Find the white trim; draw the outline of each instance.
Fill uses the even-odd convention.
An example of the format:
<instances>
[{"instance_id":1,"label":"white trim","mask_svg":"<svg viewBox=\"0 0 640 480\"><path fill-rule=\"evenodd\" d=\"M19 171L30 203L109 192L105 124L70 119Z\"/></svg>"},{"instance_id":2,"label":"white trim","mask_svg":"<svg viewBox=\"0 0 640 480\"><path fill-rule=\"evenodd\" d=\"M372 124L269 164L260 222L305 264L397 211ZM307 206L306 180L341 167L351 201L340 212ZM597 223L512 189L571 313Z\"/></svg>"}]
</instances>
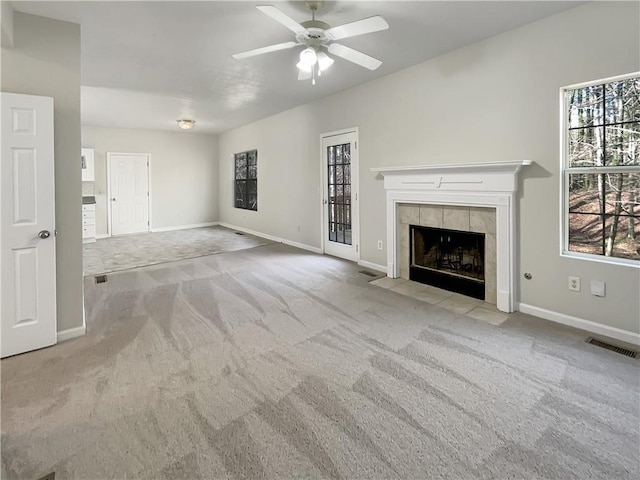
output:
<instances>
[{"instance_id":1,"label":"white trim","mask_svg":"<svg viewBox=\"0 0 640 480\"><path fill-rule=\"evenodd\" d=\"M371 168L371 171L383 173L385 177L391 174L401 175L405 176L409 174L417 175L426 174L457 173L467 174L480 173L491 173L489 172L514 174L519 172L523 166L531 165L533 162L529 160L521 160L517 161L489 162L445 164L421 165L410 166L390 167L381 167ZM416 182L412 178L413 182L406 181L403 183L422 184L435 183L432 181L424 180ZM483 179L468 179L463 183L482 183ZM452 182L443 182L446 183L454 183Z\"/></svg>"},{"instance_id":2,"label":"white trim","mask_svg":"<svg viewBox=\"0 0 640 480\"><path fill-rule=\"evenodd\" d=\"M640 269L640 261L626 258L601 255L597 255L570 251L562 251L559 256L567 258L583 260L612 265L622 266Z\"/></svg>"},{"instance_id":3,"label":"white trim","mask_svg":"<svg viewBox=\"0 0 640 480\"><path fill-rule=\"evenodd\" d=\"M107 233L108 234L100 234L95 236L95 240L100 239L110 238L111 236L111 235Z\"/></svg>"},{"instance_id":4,"label":"white trim","mask_svg":"<svg viewBox=\"0 0 640 480\"><path fill-rule=\"evenodd\" d=\"M215 226L219 225L219 222L205 222L207 223L192 224L176 226L165 227L153 228L150 231L153 233L171 231L181 230L188 229Z\"/></svg>"},{"instance_id":5,"label":"white trim","mask_svg":"<svg viewBox=\"0 0 640 480\"><path fill-rule=\"evenodd\" d=\"M568 123L567 112L568 102L567 91L579 89L595 85L600 85L623 80L640 76L640 71L562 87L559 90L559 100L560 110L559 115L560 157L560 170L559 174L560 198L559 206L560 210L559 248L561 257L580 260L592 261L614 265L640 268L640 261L619 257L608 257L603 255L574 252L569 249L569 175L573 173L582 173L637 172L640 167L636 166L629 166L609 167L605 166L595 167L568 167Z\"/></svg>"},{"instance_id":6,"label":"white trim","mask_svg":"<svg viewBox=\"0 0 640 480\"><path fill-rule=\"evenodd\" d=\"M281 243L315 253L320 254L324 253L320 248L278 237L237 226L223 222L219 222L219 225L226 228L239 231L270 240L276 242Z\"/></svg>"},{"instance_id":7,"label":"white trim","mask_svg":"<svg viewBox=\"0 0 640 480\"><path fill-rule=\"evenodd\" d=\"M151 182L151 153L139 153L117 152L106 152L106 172L107 194L107 235L112 237L111 197L110 169L111 163L111 156L116 155L147 156L147 173L148 199L147 203L148 215L148 221L147 232L151 232L152 220L152 212L151 205L152 201ZM146 233L144 232L134 232L137 233Z\"/></svg>"},{"instance_id":8,"label":"white trim","mask_svg":"<svg viewBox=\"0 0 640 480\"><path fill-rule=\"evenodd\" d=\"M326 154L324 144L325 140L342 135L354 134L355 138L353 148L351 166L351 191L352 197L351 208L352 230L352 248L355 248L355 259L345 257L344 259L358 263L361 257L360 230L360 211L359 207L360 201L359 184L360 186L359 139L359 126L343 129L320 134L320 191L321 195L320 202L320 213L321 223L320 236L320 249L322 254L326 254L326 248L328 235L327 232L327 181Z\"/></svg>"},{"instance_id":9,"label":"white trim","mask_svg":"<svg viewBox=\"0 0 640 480\"><path fill-rule=\"evenodd\" d=\"M358 260L358 265L366 268L380 272L386 274L387 272L387 267L385 266L362 260L360 260L359 262Z\"/></svg>"},{"instance_id":10,"label":"white trim","mask_svg":"<svg viewBox=\"0 0 640 480\"><path fill-rule=\"evenodd\" d=\"M383 174L387 200L386 214L387 222L387 258L388 266L387 275L391 278L397 278L399 274L399 234L397 214L397 206L402 203L484 207L496 208L496 232L497 308L501 311L509 313L514 311L516 295L515 279L517 274L516 207L517 175L521 168L534 163L529 160L470 164L436 165L405 167L371 168L371 171Z\"/></svg>"},{"instance_id":11,"label":"white trim","mask_svg":"<svg viewBox=\"0 0 640 480\"><path fill-rule=\"evenodd\" d=\"M518 311L560 324L580 329L595 334L601 335L635 345L640 345L640 334L605 325L599 323L553 311L523 303L520 303L516 306Z\"/></svg>"},{"instance_id":12,"label":"white trim","mask_svg":"<svg viewBox=\"0 0 640 480\"><path fill-rule=\"evenodd\" d=\"M626 74L604 78L592 81L584 82L563 87L562 86L562 90L577 89L610 82L620 81L640 76L640 71L639 71Z\"/></svg>"},{"instance_id":13,"label":"white trim","mask_svg":"<svg viewBox=\"0 0 640 480\"><path fill-rule=\"evenodd\" d=\"M81 325L83 326L68 329L57 332L57 341L58 343L78 337L82 336L86 334L86 325Z\"/></svg>"}]
</instances>

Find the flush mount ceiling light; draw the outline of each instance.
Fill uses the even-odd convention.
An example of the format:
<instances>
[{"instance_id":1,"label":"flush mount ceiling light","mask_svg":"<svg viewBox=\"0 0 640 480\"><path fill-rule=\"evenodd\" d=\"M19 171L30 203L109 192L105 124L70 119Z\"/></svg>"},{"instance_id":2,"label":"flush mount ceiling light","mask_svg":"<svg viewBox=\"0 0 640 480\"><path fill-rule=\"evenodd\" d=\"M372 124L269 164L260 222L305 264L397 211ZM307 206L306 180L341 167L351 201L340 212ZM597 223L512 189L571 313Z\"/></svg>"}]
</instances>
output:
<instances>
[{"instance_id":1,"label":"flush mount ceiling light","mask_svg":"<svg viewBox=\"0 0 640 480\"><path fill-rule=\"evenodd\" d=\"M322 4L322 1L306 1L312 13L312 19L301 23L297 22L274 6L256 6L257 9L283 25L295 34L295 40L256 49L233 55L234 59L242 59L263 54L296 47L302 45L306 47L301 52L297 66L299 70L298 80L304 80L311 79L314 85L318 76L332 65L334 60L326 54L324 50L334 55L371 70L377 69L383 62L344 45L335 42L335 41L369 33L385 30L389 28L388 23L379 15L331 28L327 23L315 19L315 14Z\"/></svg>"},{"instance_id":2,"label":"flush mount ceiling light","mask_svg":"<svg viewBox=\"0 0 640 480\"><path fill-rule=\"evenodd\" d=\"M193 120L183 119L179 119L181 120L177 120L178 125L180 129L187 130L193 129L194 126L196 122Z\"/></svg>"}]
</instances>

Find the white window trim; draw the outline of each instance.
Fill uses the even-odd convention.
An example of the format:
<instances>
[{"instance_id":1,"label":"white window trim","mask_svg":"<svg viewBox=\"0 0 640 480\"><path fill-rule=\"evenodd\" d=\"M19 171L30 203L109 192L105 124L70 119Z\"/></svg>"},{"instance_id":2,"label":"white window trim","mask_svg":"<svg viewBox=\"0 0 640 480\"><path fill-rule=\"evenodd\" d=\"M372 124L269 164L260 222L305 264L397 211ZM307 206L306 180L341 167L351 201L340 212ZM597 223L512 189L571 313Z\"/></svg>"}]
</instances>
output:
<instances>
[{"instance_id":1,"label":"white window trim","mask_svg":"<svg viewBox=\"0 0 640 480\"><path fill-rule=\"evenodd\" d=\"M568 153L568 138L566 124L567 106L568 108L566 92L572 90L600 84L624 80L640 76L640 71L631 73L562 87L559 92L560 98L560 173L559 177L560 187L560 256L570 258L597 262L602 263L640 268L640 261L636 260L575 252L569 250L569 217L568 213L569 207L568 185L569 171L567 167ZM613 171L620 173L629 172L636 172L640 168L632 166L628 167L580 167L572 168L570 172L579 173L607 173Z\"/></svg>"}]
</instances>

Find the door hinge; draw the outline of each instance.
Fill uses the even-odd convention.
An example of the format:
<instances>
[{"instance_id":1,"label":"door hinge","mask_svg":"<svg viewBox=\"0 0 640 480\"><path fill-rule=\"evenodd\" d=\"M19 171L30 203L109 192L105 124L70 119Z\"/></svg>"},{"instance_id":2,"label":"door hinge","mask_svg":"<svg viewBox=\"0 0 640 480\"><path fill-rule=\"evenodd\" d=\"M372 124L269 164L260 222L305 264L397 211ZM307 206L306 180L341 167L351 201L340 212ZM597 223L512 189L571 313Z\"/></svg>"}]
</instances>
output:
<instances>
[{"instance_id":1,"label":"door hinge","mask_svg":"<svg viewBox=\"0 0 640 480\"><path fill-rule=\"evenodd\" d=\"M356 202L358 199L358 195L359 194L355 193L355 198Z\"/></svg>"},{"instance_id":2,"label":"door hinge","mask_svg":"<svg viewBox=\"0 0 640 480\"><path fill-rule=\"evenodd\" d=\"M356 249L356 253L358 253L358 246L359 248L358 244L355 245Z\"/></svg>"},{"instance_id":3,"label":"door hinge","mask_svg":"<svg viewBox=\"0 0 640 480\"><path fill-rule=\"evenodd\" d=\"M357 151L358 146L357 148L357 140L355 143L355 148Z\"/></svg>"}]
</instances>

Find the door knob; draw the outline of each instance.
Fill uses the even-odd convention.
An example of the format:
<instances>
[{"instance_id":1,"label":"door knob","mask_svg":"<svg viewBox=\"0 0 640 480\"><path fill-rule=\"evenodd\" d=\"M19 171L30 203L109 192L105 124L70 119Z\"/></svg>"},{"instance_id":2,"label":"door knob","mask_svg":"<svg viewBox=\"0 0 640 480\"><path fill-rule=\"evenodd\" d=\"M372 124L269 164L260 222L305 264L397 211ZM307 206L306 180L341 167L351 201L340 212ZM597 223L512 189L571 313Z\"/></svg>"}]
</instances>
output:
<instances>
[{"instance_id":1,"label":"door knob","mask_svg":"<svg viewBox=\"0 0 640 480\"><path fill-rule=\"evenodd\" d=\"M114 201L115 203L116 199L115 197L110 199L112 200L110 201Z\"/></svg>"},{"instance_id":2,"label":"door knob","mask_svg":"<svg viewBox=\"0 0 640 480\"><path fill-rule=\"evenodd\" d=\"M43 230L38 233L38 237L42 239L46 239L50 237L51 233L47 230Z\"/></svg>"}]
</instances>

